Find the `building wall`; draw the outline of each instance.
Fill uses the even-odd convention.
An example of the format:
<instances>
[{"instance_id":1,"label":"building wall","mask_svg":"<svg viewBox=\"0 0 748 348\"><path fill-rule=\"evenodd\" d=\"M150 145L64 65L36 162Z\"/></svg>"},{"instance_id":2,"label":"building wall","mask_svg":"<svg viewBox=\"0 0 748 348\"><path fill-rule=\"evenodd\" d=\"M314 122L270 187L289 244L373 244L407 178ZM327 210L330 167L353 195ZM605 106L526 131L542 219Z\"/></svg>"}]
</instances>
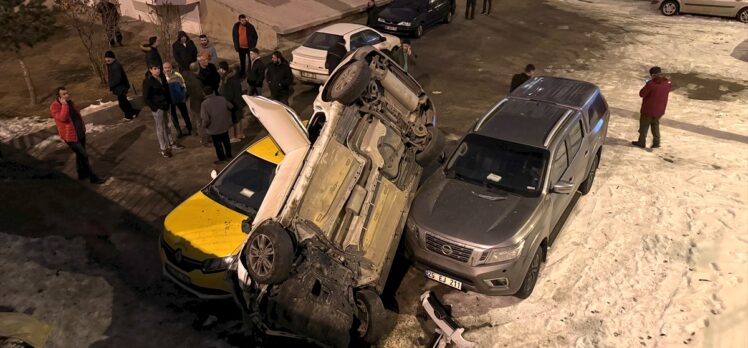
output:
<instances>
[{"instance_id":1,"label":"building wall","mask_svg":"<svg viewBox=\"0 0 748 348\"><path fill-rule=\"evenodd\" d=\"M203 32L213 41L233 45L232 30L234 23L238 22L238 17L242 12L223 2L218 0L209 0L207 1L201 1L199 5L200 13L200 21ZM272 50L278 47L278 36L273 28L268 25L248 16L248 21L254 25L258 33L258 48L262 50Z\"/></svg>"},{"instance_id":2,"label":"building wall","mask_svg":"<svg viewBox=\"0 0 748 348\"><path fill-rule=\"evenodd\" d=\"M151 8L148 4L161 3L168 3L177 4L176 0L172 1L166 0L159 1L149 0L119 0L121 15L131 17L143 21L152 22L152 15L149 14ZM183 20L182 27L184 31L193 34L199 34L202 30L200 20L200 10L197 1L192 4L180 5L182 10ZM187 1L179 1L183 3Z\"/></svg>"}]
</instances>

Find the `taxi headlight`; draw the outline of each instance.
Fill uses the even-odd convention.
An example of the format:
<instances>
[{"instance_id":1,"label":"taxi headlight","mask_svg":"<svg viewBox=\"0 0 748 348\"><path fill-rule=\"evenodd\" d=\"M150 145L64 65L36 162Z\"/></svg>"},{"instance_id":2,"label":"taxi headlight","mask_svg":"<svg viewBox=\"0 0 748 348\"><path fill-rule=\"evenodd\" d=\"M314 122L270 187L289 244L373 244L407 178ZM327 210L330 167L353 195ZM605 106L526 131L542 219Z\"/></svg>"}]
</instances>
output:
<instances>
[{"instance_id":1,"label":"taxi headlight","mask_svg":"<svg viewBox=\"0 0 748 348\"><path fill-rule=\"evenodd\" d=\"M234 255L221 258L214 258L208 259L203 262L202 269L203 273L213 273L217 272L224 271L236 260L237 255Z\"/></svg>"}]
</instances>

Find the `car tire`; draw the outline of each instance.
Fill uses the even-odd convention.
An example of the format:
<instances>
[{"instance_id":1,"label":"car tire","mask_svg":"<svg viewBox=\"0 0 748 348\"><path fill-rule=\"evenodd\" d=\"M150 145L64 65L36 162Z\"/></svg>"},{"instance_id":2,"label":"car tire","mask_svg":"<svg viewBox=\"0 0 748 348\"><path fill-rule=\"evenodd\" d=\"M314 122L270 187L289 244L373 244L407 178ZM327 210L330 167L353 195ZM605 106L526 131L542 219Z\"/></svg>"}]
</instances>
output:
<instances>
[{"instance_id":1,"label":"car tire","mask_svg":"<svg viewBox=\"0 0 748 348\"><path fill-rule=\"evenodd\" d=\"M292 268L294 251L293 243L289 234L279 223L271 222L260 226L254 231L252 231L248 241L245 253L247 269L251 279L261 284L277 284L286 280L289 276Z\"/></svg>"},{"instance_id":2,"label":"car tire","mask_svg":"<svg viewBox=\"0 0 748 348\"><path fill-rule=\"evenodd\" d=\"M679 5L677 1L673 0L667 0L662 3L660 7L660 11L663 15L667 16L671 16L676 15L679 13Z\"/></svg>"},{"instance_id":3,"label":"car tire","mask_svg":"<svg viewBox=\"0 0 748 348\"><path fill-rule=\"evenodd\" d=\"M585 180L580 186L579 190L583 196L590 192L595 178L596 172L599 162L600 156L596 155L591 167Z\"/></svg>"},{"instance_id":4,"label":"car tire","mask_svg":"<svg viewBox=\"0 0 748 348\"><path fill-rule=\"evenodd\" d=\"M330 96L333 100L345 105L352 105L366 90L371 78L371 72L367 64L363 61L356 61L346 66L346 67L336 75L330 90Z\"/></svg>"},{"instance_id":5,"label":"car tire","mask_svg":"<svg viewBox=\"0 0 748 348\"><path fill-rule=\"evenodd\" d=\"M421 25L420 23L416 29L415 33L415 37L418 38L419 38L423 36L423 32L424 30L422 22Z\"/></svg>"},{"instance_id":6,"label":"car tire","mask_svg":"<svg viewBox=\"0 0 748 348\"><path fill-rule=\"evenodd\" d=\"M375 344L380 340L384 333L384 324L386 321L386 311L378 294L371 290L367 289L363 289L355 292L356 310L356 318L359 326L354 331L358 333L358 338L371 345Z\"/></svg>"},{"instance_id":7,"label":"car tire","mask_svg":"<svg viewBox=\"0 0 748 348\"><path fill-rule=\"evenodd\" d=\"M741 9L736 16L736 19L740 22L744 23L748 23L748 7Z\"/></svg>"},{"instance_id":8,"label":"car tire","mask_svg":"<svg viewBox=\"0 0 748 348\"><path fill-rule=\"evenodd\" d=\"M533 291L538 278L543 257L543 251L542 247L539 247L534 255L529 268L524 278L519 290L513 295L516 297L522 299L526 299L531 295Z\"/></svg>"},{"instance_id":9,"label":"car tire","mask_svg":"<svg viewBox=\"0 0 748 348\"><path fill-rule=\"evenodd\" d=\"M452 22L453 18L453 12L454 11L450 10L444 20L444 23L448 24Z\"/></svg>"},{"instance_id":10,"label":"car tire","mask_svg":"<svg viewBox=\"0 0 748 348\"><path fill-rule=\"evenodd\" d=\"M436 127L432 125L428 125L427 130L430 135L431 139L424 149L416 154L416 162L423 167L424 167L436 160L440 153L444 147L446 139L443 133Z\"/></svg>"}]
</instances>

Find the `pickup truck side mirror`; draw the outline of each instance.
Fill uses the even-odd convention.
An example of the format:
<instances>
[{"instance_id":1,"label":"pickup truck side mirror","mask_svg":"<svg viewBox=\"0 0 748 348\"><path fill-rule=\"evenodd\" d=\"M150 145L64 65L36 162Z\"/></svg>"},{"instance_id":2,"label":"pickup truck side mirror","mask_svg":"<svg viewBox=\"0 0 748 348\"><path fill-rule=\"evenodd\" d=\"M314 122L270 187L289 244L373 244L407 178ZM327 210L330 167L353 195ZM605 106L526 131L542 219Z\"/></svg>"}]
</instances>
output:
<instances>
[{"instance_id":1,"label":"pickup truck side mirror","mask_svg":"<svg viewBox=\"0 0 748 348\"><path fill-rule=\"evenodd\" d=\"M215 179L218 175L217 171L214 169L213 169L210 174L211 179Z\"/></svg>"},{"instance_id":2,"label":"pickup truck side mirror","mask_svg":"<svg viewBox=\"0 0 748 348\"><path fill-rule=\"evenodd\" d=\"M573 183L568 181L561 180L552 186L551 192L561 194L569 194L573 192L574 188Z\"/></svg>"}]
</instances>

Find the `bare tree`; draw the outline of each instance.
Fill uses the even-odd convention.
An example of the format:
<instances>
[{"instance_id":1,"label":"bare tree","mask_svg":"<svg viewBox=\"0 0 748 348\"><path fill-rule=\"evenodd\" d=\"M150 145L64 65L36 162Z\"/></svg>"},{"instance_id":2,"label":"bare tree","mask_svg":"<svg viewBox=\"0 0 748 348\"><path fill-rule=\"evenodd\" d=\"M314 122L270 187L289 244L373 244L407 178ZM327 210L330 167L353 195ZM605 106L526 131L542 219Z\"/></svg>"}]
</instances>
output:
<instances>
[{"instance_id":1,"label":"bare tree","mask_svg":"<svg viewBox=\"0 0 748 348\"><path fill-rule=\"evenodd\" d=\"M158 34L160 41L164 43L165 49L161 51L164 54L163 58L165 62L173 60L172 44L176 39L180 30L182 30L183 16L180 6L173 4L171 0L163 0L158 2L158 5L150 5L149 15L150 19L157 27Z\"/></svg>"},{"instance_id":2,"label":"bare tree","mask_svg":"<svg viewBox=\"0 0 748 348\"><path fill-rule=\"evenodd\" d=\"M107 38L106 29L100 24L102 20L101 15L96 9L96 0L54 0L55 5L61 9L66 18L70 20L72 26L76 31L83 45L87 51L91 70L94 75L99 77L102 87L107 86L107 77L104 59L104 54L109 46Z\"/></svg>"},{"instance_id":3,"label":"bare tree","mask_svg":"<svg viewBox=\"0 0 748 348\"><path fill-rule=\"evenodd\" d=\"M32 105L37 103L36 91L28 68L22 54L23 48L29 48L38 43L45 41L54 33L57 28L55 24L56 19L52 10L44 5L44 0L0 0L0 40L5 43L4 49L12 52L18 61L26 83Z\"/></svg>"}]
</instances>

